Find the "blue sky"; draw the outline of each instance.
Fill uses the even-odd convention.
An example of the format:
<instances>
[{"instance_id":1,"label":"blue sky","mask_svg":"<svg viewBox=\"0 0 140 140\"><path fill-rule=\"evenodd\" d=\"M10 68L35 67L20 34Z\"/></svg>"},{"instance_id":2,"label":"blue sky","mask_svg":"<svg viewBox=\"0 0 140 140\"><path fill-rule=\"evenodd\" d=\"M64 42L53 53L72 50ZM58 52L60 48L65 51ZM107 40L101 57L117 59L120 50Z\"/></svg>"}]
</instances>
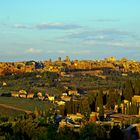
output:
<instances>
[{"instance_id":1,"label":"blue sky","mask_svg":"<svg viewBox=\"0 0 140 140\"><path fill-rule=\"evenodd\" d=\"M115 56L118 58L125 57L132 59L140 60L140 15L140 0L27 0L0 0L0 61L8 61L35 60L45 60L50 58L57 59L59 55L63 58L67 55L69 55L71 59L103 59L104 57Z\"/></svg>"}]
</instances>

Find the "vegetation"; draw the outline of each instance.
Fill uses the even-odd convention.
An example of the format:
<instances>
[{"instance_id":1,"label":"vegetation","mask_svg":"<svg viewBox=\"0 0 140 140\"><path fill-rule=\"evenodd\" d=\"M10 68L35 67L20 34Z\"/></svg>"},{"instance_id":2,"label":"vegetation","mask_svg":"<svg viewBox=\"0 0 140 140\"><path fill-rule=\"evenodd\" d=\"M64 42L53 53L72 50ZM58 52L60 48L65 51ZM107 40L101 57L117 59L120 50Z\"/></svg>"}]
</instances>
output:
<instances>
[{"instance_id":1,"label":"vegetation","mask_svg":"<svg viewBox=\"0 0 140 140\"><path fill-rule=\"evenodd\" d=\"M52 108L52 104L51 104L48 102L47 101L43 102L38 100L26 99L19 98L9 97L0 97L0 115L4 115L13 117L15 116L19 116L17 115L23 114L27 111L34 112L36 107L40 110L44 111L42 110L48 111L51 106ZM1 104L4 105L6 106L1 106Z\"/></svg>"},{"instance_id":2,"label":"vegetation","mask_svg":"<svg viewBox=\"0 0 140 140\"><path fill-rule=\"evenodd\" d=\"M129 101L126 107L126 114L134 115L138 113L137 105L135 103L131 103L132 95L140 95L140 75L138 74L128 73L128 76L124 77L121 73L114 72L104 73L101 75L97 75L91 72L69 72L67 76L60 76L59 74L52 72L37 72L13 74L7 72L5 76L0 76L0 136L4 137L7 140L91 140L103 140L107 139L106 129L102 126L98 124L93 123L89 123L89 120L91 111L96 111L99 113L98 120L102 121L106 120L104 118L105 109L114 110L116 104L119 108L124 98ZM33 91L35 94L39 92L46 93L46 92L50 95L55 95L59 102L61 100L61 96L64 92L68 93L68 89L73 90L77 90L81 95L70 95L71 100L66 102L65 105L57 105L48 101L41 101L37 98L31 99L27 99L8 97L11 96L11 91L18 91L23 89L29 91ZM68 127L60 128L57 123L55 119L56 116L61 114L64 119L68 114L75 114L80 112L84 117L81 122L82 126L78 132L74 131ZM116 132L121 133L120 129L115 128L115 132ZM130 120L134 122L139 122L139 120ZM114 138L112 134L114 133L113 131L111 135ZM3 85L4 82L7 85Z\"/></svg>"},{"instance_id":3,"label":"vegetation","mask_svg":"<svg viewBox=\"0 0 140 140\"><path fill-rule=\"evenodd\" d=\"M132 97L134 94L133 88L131 80L127 79L126 84L125 82L125 86L123 92L124 98L130 101L131 101Z\"/></svg>"},{"instance_id":4,"label":"vegetation","mask_svg":"<svg viewBox=\"0 0 140 140\"><path fill-rule=\"evenodd\" d=\"M103 100L103 91L101 90L100 89L96 99L96 108L100 109L98 110L100 111L97 110L98 113L99 111L99 118L102 122L104 118L104 113Z\"/></svg>"},{"instance_id":5,"label":"vegetation","mask_svg":"<svg viewBox=\"0 0 140 140\"><path fill-rule=\"evenodd\" d=\"M69 128L68 127L60 128L59 128L57 124L53 123L49 123L49 122L45 125L43 125L38 117L34 118L31 116L26 117L22 116L24 117L18 120L13 123L5 122L4 123L0 125L0 136L2 136L7 140L83 140L87 139L92 140L104 140L107 138L106 131L104 127L96 124L94 123L87 124L83 127L81 129L79 134L79 132L75 132Z\"/></svg>"}]
</instances>

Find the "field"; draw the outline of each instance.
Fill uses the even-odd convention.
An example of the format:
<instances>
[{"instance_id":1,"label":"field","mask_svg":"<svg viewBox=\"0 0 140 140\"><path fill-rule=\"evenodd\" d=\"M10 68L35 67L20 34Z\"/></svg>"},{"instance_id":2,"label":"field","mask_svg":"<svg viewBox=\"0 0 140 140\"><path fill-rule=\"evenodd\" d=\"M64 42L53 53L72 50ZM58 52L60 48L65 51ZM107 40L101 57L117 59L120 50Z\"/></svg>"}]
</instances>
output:
<instances>
[{"instance_id":1,"label":"field","mask_svg":"<svg viewBox=\"0 0 140 140\"><path fill-rule=\"evenodd\" d=\"M25 99L10 97L0 97L0 115L13 116L19 115L25 113L25 112L27 113L34 112L36 107L40 110L44 110L47 111L51 106L51 104L50 103L46 101L42 101L29 99Z\"/></svg>"},{"instance_id":2,"label":"field","mask_svg":"<svg viewBox=\"0 0 140 140\"><path fill-rule=\"evenodd\" d=\"M25 114L25 112L23 111L21 111L14 109L2 106L0 106L0 114L1 116L5 116L9 117L9 116L13 118L17 117L15 116L20 116L21 114Z\"/></svg>"}]
</instances>

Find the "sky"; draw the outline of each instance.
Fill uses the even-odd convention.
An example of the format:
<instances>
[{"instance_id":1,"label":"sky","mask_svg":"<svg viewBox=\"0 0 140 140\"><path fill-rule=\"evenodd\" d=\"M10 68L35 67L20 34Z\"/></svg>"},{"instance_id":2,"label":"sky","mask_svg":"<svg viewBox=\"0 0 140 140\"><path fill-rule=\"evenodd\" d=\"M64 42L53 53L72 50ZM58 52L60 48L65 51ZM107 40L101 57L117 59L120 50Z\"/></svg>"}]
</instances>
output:
<instances>
[{"instance_id":1,"label":"sky","mask_svg":"<svg viewBox=\"0 0 140 140\"><path fill-rule=\"evenodd\" d=\"M118 59L125 57L129 59L136 60L140 60L140 0L0 0L0 61L12 61L35 60L39 60L56 59L60 56L63 60L67 55L72 59L88 59L93 60L98 59L102 59L106 57L114 56Z\"/></svg>"}]
</instances>

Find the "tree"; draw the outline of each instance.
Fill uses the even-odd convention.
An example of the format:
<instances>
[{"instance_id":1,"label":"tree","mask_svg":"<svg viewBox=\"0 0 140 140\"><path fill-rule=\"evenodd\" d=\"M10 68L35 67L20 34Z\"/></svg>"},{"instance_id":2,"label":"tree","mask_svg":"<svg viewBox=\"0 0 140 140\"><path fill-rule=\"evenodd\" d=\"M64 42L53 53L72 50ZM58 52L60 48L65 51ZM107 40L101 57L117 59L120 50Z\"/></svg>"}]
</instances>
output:
<instances>
[{"instance_id":1,"label":"tree","mask_svg":"<svg viewBox=\"0 0 140 140\"><path fill-rule=\"evenodd\" d=\"M89 123L91 124L87 124L81 129L80 134L80 138L78 139L83 140L105 140L106 138L106 132L105 128L94 123Z\"/></svg>"},{"instance_id":2,"label":"tree","mask_svg":"<svg viewBox=\"0 0 140 140\"><path fill-rule=\"evenodd\" d=\"M31 119L26 119L28 120L24 120L17 122L13 128L13 135L11 136L11 140L23 140L27 139L27 140L31 139L36 136L37 136L38 132L37 128L38 124L39 123L35 122Z\"/></svg>"},{"instance_id":3,"label":"tree","mask_svg":"<svg viewBox=\"0 0 140 140\"><path fill-rule=\"evenodd\" d=\"M104 114L103 101L103 92L104 91L100 90L97 96L96 101L96 110L98 106L99 108L99 118L102 122L104 118Z\"/></svg>"},{"instance_id":4,"label":"tree","mask_svg":"<svg viewBox=\"0 0 140 140\"><path fill-rule=\"evenodd\" d=\"M134 86L134 90L136 95L140 95L140 79L137 79L135 82Z\"/></svg>"},{"instance_id":5,"label":"tree","mask_svg":"<svg viewBox=\"0 0 140 140\"><path fill-rule=\"evenodd\" d=\"M127 114L132 115L137 115L138 111L138 109L136 103L130 103L127 105L126 112Z\"/></svg>"},{"instance_id":6,"label":"tree","mask_svg":"<svg viewBox=\"0 0 140 140\"><path fill-rule=\"evenodd\" d=\"M91 112L88 100L88 97L85 97L81 99L80 104L80 111L84 116L86 121L88 121L88 120L90 116L90 112Z\"/></svg>"},{"instance_id":7,"label":"tree","mask_svg":"<svg viewBox=\"0 0 140 140\"><path fill-rule=\"evenodd\" d=\"M98 107L103 106L103 92L104 91L100 90L99 91L96 98L96 110L97 108Z\"/></svg>"},{"instance_id":8,"label":"tree","mask_svg":"<svg viewBox=\"0 0 140 140\"><path fill-rule=\"evenodd\" d=\"M101 106L99 106L99 117L100 121L103 121L104 119L104 108L101 104Z\"/></svg>"},{"instance_id":9,"label":"tree","mask_svg":"<svg viewBox=\"0 0 140 140\"><path fill-rule=\"evenodd\" d=\"M96 129L96 125L94 124L89 124L85 125L81 130L80 133L80 140L96 140L96 131L95 133Z\"/></svg>"},{"instance_id":10,"label":"tree","mask_svg":"<svg viewBox=\"0 0 140 140\"><path fill-rule=\"evenodd\" d=\"M107 107L113 109L114 109L115 105L119 105L120 103L121 98L117 90L116 91L112 89L110 89L109 92L107 103Z\"/></svg>"},{"instance_id":11,"label":"tree","mask_svg":"<svg viewBox=\"0 0 140 140\"><path fill-rule=\"evenodd\" d=\"M75 132L69 128L67 127L63 127L65 128L59 128L59 132L57 138L57 140L78 140L79 134Z\"/></svg>"},{"instance_id":12,"label":"tree","mask_svg":"<svg viewBox=\"0 0 140 140\"><path fill-rule=\"evenodd\" d=\"M69 102L66 102L65 107L64 111L65 110L68 114L77 114L75 113L80 112L80 101L76 100L73 99L73 96Z\"/></svg>"},{"instance_id":13,"label":"tree","mask_svg":"<svg viewBox=\"0 0 140 140\"><path fill-rule=\"evenodd\" d=\"M93 93L89 94L88 95L88 99L91 111L94 111L94 113L96 109L95 108L95 101L96 99L95 94L91 94Z\"/></svg>"},{"instance_id":14,"label":"tree","mask_svg":"<svg viewBox=\"0 0 140 140\"><path fill-rule=\"evenodd\" d=\"M114 126L110 133L111 140L123 140L124 138L123 132L121 131L119 126Z\"/></svg>"},{"instance_id":15,"label":"tree","mask_svg":"<svg viewBox=\"0 0 140 140\"><path fill-rule=\"evenodd\" d=\"M123 89L123 94L125 99L131 101L132 97L134 94L134 93L131 80L128 79L125 84L124 91Z\"/></svg>"}]
</instances>

